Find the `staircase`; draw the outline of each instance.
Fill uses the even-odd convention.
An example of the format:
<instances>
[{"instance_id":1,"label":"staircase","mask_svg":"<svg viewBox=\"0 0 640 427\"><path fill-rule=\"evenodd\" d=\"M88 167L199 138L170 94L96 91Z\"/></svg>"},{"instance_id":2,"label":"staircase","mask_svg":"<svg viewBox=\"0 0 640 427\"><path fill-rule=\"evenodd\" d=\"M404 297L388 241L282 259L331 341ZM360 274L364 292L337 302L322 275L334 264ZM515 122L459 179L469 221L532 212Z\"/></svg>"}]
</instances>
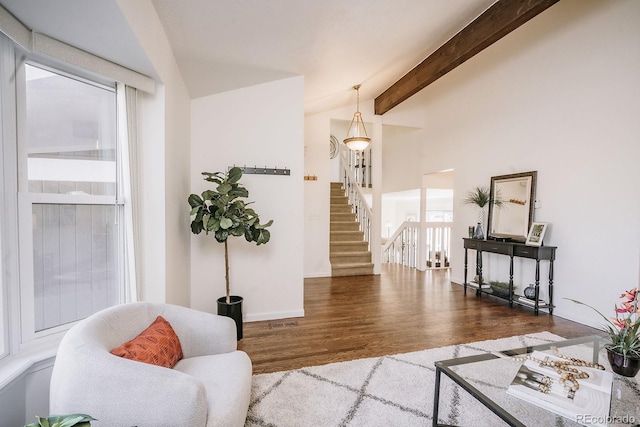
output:
<instances>
[{"instance_id":1,"label":"staircase","mask_svg":"<svg viewBox=\"0 0 640 427\"><path fill-rule=\"evenodd\" d=\"M369 275L373 274L373 265L368 243L364 239L364 233L360 231L358 222L342 186L341 182L332 182L330 197L330 259L333 277L340 276L346 276Z\"/></svg>"}]
</instances>

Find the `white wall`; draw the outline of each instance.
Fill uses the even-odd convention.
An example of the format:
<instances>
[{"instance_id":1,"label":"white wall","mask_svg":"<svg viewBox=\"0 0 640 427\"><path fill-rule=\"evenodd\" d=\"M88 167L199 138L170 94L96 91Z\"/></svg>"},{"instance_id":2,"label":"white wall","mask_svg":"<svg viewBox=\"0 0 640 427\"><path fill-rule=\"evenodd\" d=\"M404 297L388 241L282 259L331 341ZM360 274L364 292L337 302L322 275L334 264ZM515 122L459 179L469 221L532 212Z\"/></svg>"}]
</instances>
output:
<instances>
[{"instance_id":1,"label":"white wall","mask_svg":"<svg viewBox=\"0 0 640 427\"><path fill-rule=\"evenodd\" d=\"M273 218L270 243L259 246L246 242L243 238L229 239L231 293L244 297L243 312L247 321L299 316L303 315L303 188L303 77L295 77L192 100L191 108L191 193L201 193L211 185L202 179L201 172L226 171L228 166L265 166L291 169L291 176L276 176L244 174L241 181L249 191L249 200L255 202L253 206L263 223ZM224 245L217 243L213 236L191 235L191 307L216 313L216 299L224 295ZM328 148L328 135L325 147L325 158Z\"/></svg>"},{"instance_id":2,"label":"white wall","mask_svg":"<svg viewBox=\"0 0 640 427\"><path fill-rule=\"evenodd\" d=\"M452 280L462 282L463 254L461 238L467 235L467 225L475 222L475 211L461 205L460 198L475 185L489 185L491 176L533 170L538 170L537 197L542 206L535 213L535 220L551 224L544 243L558 247L555 269L555 314L587 324L597 325L599 321L593 313L562 298L575 298L595 306L607 315L613 315L612 307L621 291L638 285L640 265L640 167L640 86L637 79L640 74L640 2L629 0L603 2L598 0L567 0L560 2L391 111L385 121L415 116L420 109L424 120L421 173L455 168L455 215ZM533 262L516 263L516 282L525 286L533 281ZM487 262L489 274L504 276L508 271L505 260L492 255Z\"/></svg>"},{"instance_id":3,"label":"white wall","mask_svg":"<svg viewBox=\"0 0 640 427\"><path fill-rule=\"evenodd\" d=\"M316 114L305 117L304 144L304 165L305 175L314 175L318 176L318 181L305 181L304 188L304 277L325 277L331 275L331 267L329 261L329 218L330 182L336 178L338 168L336 167L337 158L330 162L329 157L329 139L331 132L330 117L325 114ZM335 135L340 144L340 135Z\"/></svg>"}]
</instances>

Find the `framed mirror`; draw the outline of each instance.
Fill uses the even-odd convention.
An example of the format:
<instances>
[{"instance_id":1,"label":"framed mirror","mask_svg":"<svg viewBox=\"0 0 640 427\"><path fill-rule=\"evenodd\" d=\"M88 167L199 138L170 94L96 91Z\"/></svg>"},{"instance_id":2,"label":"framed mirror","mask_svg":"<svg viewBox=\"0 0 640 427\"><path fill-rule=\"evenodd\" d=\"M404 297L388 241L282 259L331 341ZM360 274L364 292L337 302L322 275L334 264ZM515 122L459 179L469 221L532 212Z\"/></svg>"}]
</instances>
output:
<instances>
[{"instance_id":1,"label":"framed mirror","mask_svg":"<svg viewBox=\"0 0 640 427\"><path fill-rule=\"evenodd\" d=\"M525 242L533 220L535 195L537 175L537 171L491 177L490 193L492 201L497 201L497 203L489 203L488 224L487 238L495 240Z\"/></svg>"}]
</instances>

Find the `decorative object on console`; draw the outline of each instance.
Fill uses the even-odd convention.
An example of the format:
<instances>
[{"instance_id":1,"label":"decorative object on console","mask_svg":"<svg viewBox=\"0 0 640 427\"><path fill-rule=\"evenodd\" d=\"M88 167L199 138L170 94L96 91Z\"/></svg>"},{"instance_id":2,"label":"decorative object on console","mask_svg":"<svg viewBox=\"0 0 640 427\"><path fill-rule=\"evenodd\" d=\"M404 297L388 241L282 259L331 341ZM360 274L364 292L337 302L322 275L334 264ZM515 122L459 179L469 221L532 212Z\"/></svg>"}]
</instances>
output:
<instances>
[{"instance_id":1,"label":"decorative object on console","mask_svg":"<svg viewBox=\"0 0 640 427\"><path fill-rule=\"evenodd\" d=\"M473 238L476 239L482 240L484 239L484 235L481 222L478 222L476 227L474 231Z\"/></svg>"},{"instance_id":2,"label":"decorative object on console","mask_svg":"<svg viewBox=\"0 0 640 427\"><path fill-rule=\"evenodd\" d=\"M504 204L500 198L498 192L492 200L490 190L487 186L480 186L470 190L462 201L465 205L475 205L478 209L478 221L473 234L472 238L482 240L484 237L483 227L485 216L485 206L490 205L494 205L500 207Z\"/></svg>"},{"instance_id":3,"label":"decorative object on console","mask_svg":"<svg viewBox=\"0 0 640 427\"><path fill-rule=\"evenodd\" d=\"M239 182L243 173L241 168L233 167L225 173L219 172L202 172L205 181L217 184L215 190L205 190L201 196L192 193L188 199L191 209L190 216L195 215L191 223L191 230L193 234L199 234L204 230L206 234L212 233L218 243L224 243L226 296L218 299L218 314L231 317L236 321L238 340L242 339L242 296L230 296L229 261L227 240L230 236L243 237L249 242L254 242L258 245L265 244L270 241L270 232L266 228L273 224L273 220L260 224L259 216L243 199L247 198L249 194L248 190Z\"/></svg>"},{"instance_id":4,"label":"decorative object on console","mask_svg":"<svg viewBox=\"0 0 640 427\"><path fill-rule=\"evenodd\" d=\"M487 239L520 242L525 242L533 220L535 195L537 175L537 171L525 172L491 177L490 197L499 198L505 203L499 204L500 209L495 210L493 204L489 204L488 215Z\"/></svg>"},{"instance_id":5,"label":"decorative object on console","mask_svg":"<svg viewBox=\"0 0 640 427\"><path fill-rule=\"evenodd\" d=\"M616 317L613 320L608 318L591 306L576 300L566 298L575 303L587 306L600 315L606 322L602 330L608 334L611 342L605 345L612 370L620 375L628 377L635 377L640 370L640 308L638 304L638 300L640 295L638 288L632 288L619 296L624 299L620 305L615 306Z\"/></svg>"},{"instance_id":6,"label":"decorative object on console","mask_svg":"<svg viewBox=\"0 0 640 427\"><path fill-rule=\"evenodd\" d=\"M534 222L532 225L527 237L526 244L532 246L542 246L543 242L543 239L547 229L547 224L545 223Z\"/></svg>"},{"instance_id":7,"label":"decorative object on console","mask_svg":"<svg viewBox=\"0 0 640 427\"><path fill-rule=\"evenodd\" d=\"M509 287L509 282L491 281L489 283L491 289L494 294L502 296L508 297L510 292ZM514 289L515 291L515 286L514 286L512 292L511 290L512 294Z\"/></svg>"},{"instance_id":8,"label":"decorative object on console","mask_svg":"<svg viewBox=\"0 0 640 427\"><path fill-rule=\"evenodd\" d=\"M535 286L532 284L531 284L525 288L523 292L525 297L528 299L533 300L535 300Z\"/></svg>"}]
</instances>

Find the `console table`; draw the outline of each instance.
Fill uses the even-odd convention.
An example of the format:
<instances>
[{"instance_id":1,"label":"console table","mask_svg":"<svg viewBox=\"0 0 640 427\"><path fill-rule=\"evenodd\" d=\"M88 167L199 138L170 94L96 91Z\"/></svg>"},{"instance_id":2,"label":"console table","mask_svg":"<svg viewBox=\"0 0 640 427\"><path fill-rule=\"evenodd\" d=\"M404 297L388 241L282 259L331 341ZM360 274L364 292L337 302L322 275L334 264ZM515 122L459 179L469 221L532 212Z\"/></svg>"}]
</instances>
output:
<instances>
[{"instance_id":1,"label":"console table","mask_svg":"<svg viewBox=\"0 0 640 427\"><path fill-rule=\"evenodd\" d=\"M468 250L472 249L476 251L476 274L478 277L478 286L476 290L476 295L480 297L483 293L491 293L487 290L483 290L482 263L482 253L485 252L509 256L510 261L509 266L509 292L508 297L502 297L509 300L509 306L512 307L514 302L519 305L531 307L534 309L534 315L538 315L540 307L549 309L549 314L553 315L553 266L557 247L549 246L528 246L522 243L496 241L492 240L483 240L468 238L463 238L465 251L464 260L464 291L466 295L467 286L472 286L467 282L468 264ZM514 257L526 258L535 260L535 299L530 302L526 300L522 301L519 296L513 294ZM549 261L548 300L541 305L539 297L540 269L540 261Z\"/></svg>"}]
</instances>

